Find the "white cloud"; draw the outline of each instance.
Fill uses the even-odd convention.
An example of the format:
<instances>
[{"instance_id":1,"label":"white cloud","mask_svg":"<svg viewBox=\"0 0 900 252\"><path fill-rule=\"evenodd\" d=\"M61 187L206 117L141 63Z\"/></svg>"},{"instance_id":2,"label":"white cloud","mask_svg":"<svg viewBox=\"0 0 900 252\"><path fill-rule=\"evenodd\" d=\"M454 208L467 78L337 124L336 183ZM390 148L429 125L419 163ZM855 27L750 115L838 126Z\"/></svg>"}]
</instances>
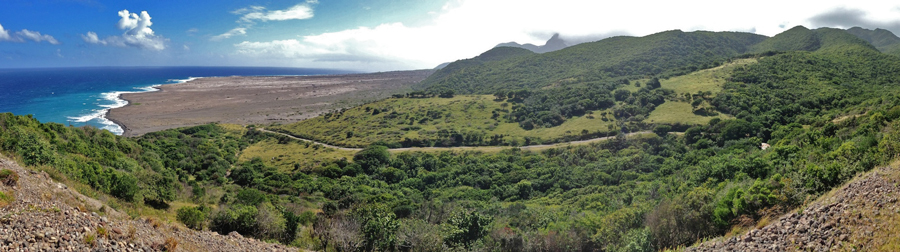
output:
<instances>
[{"instance_id":1,"label":"white cloud","mask_svg":"<svg viewBox=\"0 0 900 252\"><path fill-rule=\"evenodd\" d=\"M211 40L216 41L229 38L234 36L241 35L245 35L246 33L247 28L243 27L237 27L225 33L215 36L211 37Z\"/></svg>"},{"instance_id":2,"label":"white cloud","mask_svg":"<svg viewBox=\"0 0 900 252\"><path fill-rule=\"evenodd\" d=\"M34 31L30 31L26 29L21 30L23 31L16 32L16 34L25 39L31 40L37 42L46 41L51 44L55 45L60 44L56 39L49 35L43 34L43 36L40 32Z\"/></svg>"},{"instance_id":3,"label":"white cloud","mask_svg":"<svg viewBox=\"0 0 900 252\"><path fill-rule=\"evenodd\" d=\"M230 13L243 16L237 21L241 25L222 34L209 38L213 41L217 41L239 35L246 35L247 31L258 21L275 21L298 20L310 19L314 17L314 12L311 6L319 2L316 0L309 0L304 4L299 4L284 10L277 10L267 11L267 8L262 6L251 6L239 9Z\"/></svg>"},{"instance_id":4,"label":"white cloud","mask_svg":"<svg viewBox=\"0 0 900 252\"><path fill-rule=\"evenodd\" d=\"M59 58L64 58L64 57L61 53L61 49L57 49L56 54Z\"/></svg>"},{"instance_id":5,"label":"white cloud","mask_svg":"<svg viewBox=\"0 0 900 252\"><path fill-rule=\"evenodd\" d=\"M25 40L31 40L35 42L39 43L43 41L47 41L48 43L56 45L61 43L51 36L46 34L42 34L37 31L32 31L25 29L18 31L11 35L9 30L4 29L2 25L0 25L0 41L25 42Z\"/></svg>"},{"instance_id":6,"label":"white cloud","mask_svg":"<svg viewBox=\"0 0 900 252\"><path fill-rule=\"evenodd\" d=\"M252 22L257 20L264 21L273 21L296 20L309 19L314 17L313 9L308 4L299 4L284 10L265 11L265 7L253 6L249 9L245 8L241 9L247 12L243 15L240 20L246 22Z\"/></svg>"},{"instance_id":7,"label":"white cloud","mask_svg":"<svg viewBox=\"0 0 900 252\"><path fill-rule=\"evenodd\" d=\"M0 41L11 41L13 40L9 33L9 31L4 29L1 23L0 26Z\"/></svg>"},{"instance_id":8,"label":"white cloud","mask_svg":"<svg viewBox=\"0 0 900 252\"><path fill-rule=\"evenodd\" d=\"M160 51L165 49L168 39L154 34L154 31L149 27L152 25L151 18L147 11L143 11L139 14L135 13L131 13L127 10L118 11L118 14L121 18L115 27L125 31L121 36L110 36L102 40L93 32L89 32L81 36L84 41L91 44L110 45L122 47L134 47L149 50Z\"/></svg>"},{"instance_id":9,"label":"white cloud","mask_svg":"<svg viewBox=\"0 0 900 252\"><path fill-rule=\"evenodd\" d=\"M433 19L413 26L399 22L326 33L302 36L298 39L266 41L246 41L234 45L238 54L263 59L274 57L291 60L299 64L311 62L345 62L344 67L356 67L360 63L373 63L370 70L390 70L400 62L416 68L429 68L441 63L474 56L489 49L499 43L513 41L524 43L542 44L554 33L560 33L563 39L600 38L615 35L643 36L667 30L751 31L771 37L798 24L817 29L811 18L838 8L865 10L864 20L874 23L892 23L898 20L896 10L900 5L886 1L853 1L825 0L812 4L795 1L728 2L716 1L600 1L560 0L551 2L532 0L451 0L443 8L432 15ZM248 10L240 14L264 13L262 9ZM900 30L892 30L899 35Z\"/></svg>"},{"instance_id":10,"label":"white cloud","mask_svg":"<svg viewBox=\"0 0 900 252\"><path fill-rule=\"evenodd\" d=\"M85 42L93 44L100 44L105 45L108 43L104 40L100 40L95 32L88 32L85 34L81 35L82 38Z\"/></svg>"}]
</instances>

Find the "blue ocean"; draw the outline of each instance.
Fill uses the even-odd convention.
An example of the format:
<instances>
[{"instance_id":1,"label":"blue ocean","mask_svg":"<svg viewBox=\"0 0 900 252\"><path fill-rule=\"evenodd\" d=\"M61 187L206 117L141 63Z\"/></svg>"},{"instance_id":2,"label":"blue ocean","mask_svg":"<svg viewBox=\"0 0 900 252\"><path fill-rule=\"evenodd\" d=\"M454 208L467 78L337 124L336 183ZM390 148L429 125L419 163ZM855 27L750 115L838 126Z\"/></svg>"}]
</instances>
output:
<instances>
[{"instance_id":1,"label":"blue ocean","mask_svg":"<svg viewBox=\"0 0 900 252\"><path fill-rule=\"evenodd\" d=\"M30 69L0 69L0 112L11 112L17 115L31 115L42 122L54 122L78 127L87 125L108 130L118 135L124 133L120 126L105 118L106 113L109 109L125 106L127 102L119 98L120 94L130 92L149 92L156 91L155 86L178 83L201 77L230 76L269 76L345 74L351 71L320 69L256 67L97 67L95 68L52 68Z\"/></svg>"}]
</instances>

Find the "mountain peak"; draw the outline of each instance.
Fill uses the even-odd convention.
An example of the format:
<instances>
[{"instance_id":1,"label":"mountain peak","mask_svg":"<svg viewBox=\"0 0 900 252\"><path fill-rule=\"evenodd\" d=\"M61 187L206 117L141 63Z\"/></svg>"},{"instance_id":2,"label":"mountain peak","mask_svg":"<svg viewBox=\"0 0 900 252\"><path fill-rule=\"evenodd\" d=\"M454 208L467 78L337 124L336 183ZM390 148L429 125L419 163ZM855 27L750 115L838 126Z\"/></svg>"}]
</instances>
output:
<instances>
[{"instance_id":1,"label":"mountain peak","mask_svg":"<svg viewBox=\"0 0 900 252\"><path fill-rule=\"evenodd\" d=\"M497 45L494 47L514 47L526 49L536 53L543 53L550 52L562 49L570 46L560 37L559 33L555 33L543 46L539 46L531 44L519 44L515 42L511 42L503 43Z\"/></svg>"},{"instance_id":2,"label":"mountain peak","mask_svg":"<svg viewBox=\"0 0 900 252\"><path fill-rule=\"evenodd\" d=\"M900 38L890 31L885 29L877 28L875 30L871 30L859 27L853 27L846 30L849 33L868 42L874 46L880 51L885 53L897 55L900 54Z\"/></svg>"}]
</instances>

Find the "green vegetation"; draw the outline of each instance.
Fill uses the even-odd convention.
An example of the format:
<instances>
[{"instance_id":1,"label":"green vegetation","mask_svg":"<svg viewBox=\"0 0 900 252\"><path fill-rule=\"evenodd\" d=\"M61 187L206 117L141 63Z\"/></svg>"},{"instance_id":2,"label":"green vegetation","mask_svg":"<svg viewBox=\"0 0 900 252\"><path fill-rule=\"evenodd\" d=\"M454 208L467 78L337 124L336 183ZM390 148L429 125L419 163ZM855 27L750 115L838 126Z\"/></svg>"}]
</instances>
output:
<instances>
[{"instance_id":1,"label":"green vegetation","mask_svg":"<svg viewBox=\"0 0 900 252\"><path fill-rule=\"evenodd\" d=\"M822 28L810 30L802 26L797 26L757 44L752 47L752 52L781 51L806 51L831 50L850 45L864 47L871 49L876 49L872 45L856 36L843 30L831 28Z\"/></svg>"},{"instance_id":2,"label":"green vegetation","mask_svg":"<svg viewBox=\"0 0 900 252\"><path fill-rule=\"evenodd\" d=\"M11 203L15 200L14 194L12 192L8 192L0 191L0 208L8 206Z\"/></svg>"},{"instance_id":3,"label":"green vegetation","mask_svg":"<svg viewBox=\"0 0 900 252\"><path fill-rule=\"evenodd\" d=\"M900 56L900 38L887 30L881 29L870 30L858 27L854 27L847 30L847 32L856 36L868 42L874 46L880 51L887 54L898 56Z\"/></svg>"},{"instance_id":4,"label":"green vegetation","mask_svg":"<svg viewBox=\"0 0 900 252\"><path fill-rule=\"evenodd\" d=\"M209 209L201 206L202 207L182 207L177 210L177 219L186 226L193 229L198 230L203 230L206 219Z\"/></svg>"},{"instance_id":5,"label":"green vegetation","mask_svg":"<svg viewBox=\"0 0 900 252\"><path fill-rule=\"evenodd\" d=\"M588 111L585 115L571 119L558 126L526 130L521 128L518 123L510 122L510 102L498 100L493 96L456 96L452 98L392 98L333 113L292 124L269 127L272 129L309 139L340 146L355 147L362 147L378 142L383 142L394 147L426 146L466 146L527 145L585 139L600 136L605 136L616 127L612 111L604 110ZM264 146L264 150L271 150L275 147Z\"/></svg>"},{"instance_id":6,"label":"green vegetation","mask_svg":"<svg viewBox=\"0 0 900 252\"><path fill-rule=\"evenodd\" d=\"M675 76L718 65L724 60L747 52L748 47L765 39L764 36L747 33L721 32L684 32L675 30L663 32L643 37L614 37L590 43L581 44L549 53L512 57L491 61L483 60L479 57L455 62L438 71L421 83L418 87L429 89L449 88L461 94L491 94L497 91L506 91L523 89L535 89L556 85L566 85L570 83L584 83L611 78L633 76ZM481 64L470 64L474 61L485 62Z\"/></svg>"},{"instance_id":7,"label":"green vegetation","mask_svg":"<svg viewBox=\"0 0 900 252\"><path fill-rule=\"evenodd\" d=\"M705 69L690 73L686 75L678 76L666 79L660 80L662 88L673 90L677 94L683 95L686 94L694 96L701 92L708 92L713 95L717 94L722 90L723 86L731 75L734 69L756 63L757 59L750 58L746 59L736 59L719 66L713 68Z\"/></svg>"},{"instance_id":8,"label":"green vegetation","mask_svg":"<svg viewBox=\"0 0 900 252\"><path fill-rule=\"evenodd\" d=\"M500 48L468 61L454 63L425 84L426 90L331 113L304 122L271 128L324 142L365 148L356 153L334 150L275 134L216 124L158 132L130 140L91 128L73 128L51 123L41 124L29 117L0 114L0 150L28 165L50 169L126 201L162 208L177 208L177 219L189 227L245 235L321 251L435 251L458 250L521 251L648 251L673 248L748 227L800 206L864 171L893 160L900 152L900 60L840 30L795 28L762 44L758 36L739 33L666 32L642 38L620 37L540 55ZM537 150L498 147L499 151L390 151L393 146L516 145L567 140L607 134L613 137L606 141ZM625 133L652 128L654 133L637 139ZM807 50L736 56L754 50ZM768 150L761 150L762 143L772 144Z\"/></svg>"},{"instance_id":9,"label":"green vegetation","mask_svg":"<svg viewBox=\"0 0 900 252\"><path fill-rule=\"evenodd\" d=\"M249 145L241 152L237 162L244 163L256 158L260 158L267 166L277 167L281 171L286 172L297 169L304 170L314 170L320 168L324 164L331 163L341 159L348 160L353 156L354 152L328 148L320 145L312 144L308 142L292 141L286 138L266 138Z\"/></svg>"}]
</instances>

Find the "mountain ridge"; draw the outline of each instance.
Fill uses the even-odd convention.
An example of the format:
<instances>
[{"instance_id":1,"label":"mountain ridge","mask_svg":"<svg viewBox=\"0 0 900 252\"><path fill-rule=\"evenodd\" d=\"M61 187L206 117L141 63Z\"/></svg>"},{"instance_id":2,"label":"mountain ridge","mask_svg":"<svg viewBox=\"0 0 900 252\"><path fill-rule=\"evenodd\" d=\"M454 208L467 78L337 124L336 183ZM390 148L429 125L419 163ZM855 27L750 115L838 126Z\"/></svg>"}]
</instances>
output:
<instances>
[{"instance_id":1,"label":"mountain ridge","mask_svg":"<svg viewBox=\"0 0 900 252\"><path fill-rule=\"evenodd\" d=\"M567 42L560 37L559 33L555 33L550 39L546 41L544 45L540 46L528 43L524 44L520 44L515 42L511 42L503 43L497 45L494 47L514 47L526 49L536 53L545 53L563 49L570 46Z\"/></svg>"}]
</instances>

